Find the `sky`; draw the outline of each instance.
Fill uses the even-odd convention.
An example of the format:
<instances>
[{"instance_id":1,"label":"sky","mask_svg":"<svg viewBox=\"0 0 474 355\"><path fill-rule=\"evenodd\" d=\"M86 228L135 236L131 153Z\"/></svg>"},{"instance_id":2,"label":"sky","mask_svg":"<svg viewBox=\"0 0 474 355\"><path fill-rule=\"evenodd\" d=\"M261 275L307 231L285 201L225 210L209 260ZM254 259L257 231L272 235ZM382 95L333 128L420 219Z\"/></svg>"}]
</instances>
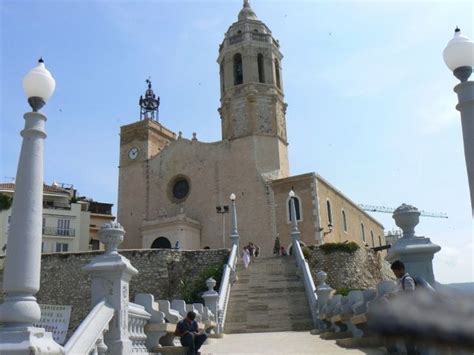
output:
<instances>
[{"instance_id":1,"label":"sky","mask_svg":"<svg viewBox=\"0 0 474 355\"><path fill-rule=\"evenodd\" d=\"M453 88L458 82L442 61L442 52L457 25L470 38L474 37L474 2L465 1L293 1L251 0L251 5L260 20L266 23L280 43L284 57L281 64L287 110L290 169L293 175L314 171L325 178L357 203L394 207L406 202L426 211L448 213L449 219L421 218L416 231L443 248L434 258L435 278L442 283L474 281L474 237L459 112L454 109L457 101ZM0 181L8 182L15 176L21 143L22 115L29 110L22 88L22 79L41 56L57 81L56 92L42 111L47 115L45 151L45 182L71 183L82 194L104 202L117 203L119 141L119 127L139 119L138 98L145 92L145 79L151 77L155 92L161 97L160 122L189 139L195 131L200 141L220 141L218 51L226 30L235 21L242 4L240 0L202 1L44 1L0 0ZM388 231L396 227L390 214L373 213Z\"/></svg>"}]
</instances>

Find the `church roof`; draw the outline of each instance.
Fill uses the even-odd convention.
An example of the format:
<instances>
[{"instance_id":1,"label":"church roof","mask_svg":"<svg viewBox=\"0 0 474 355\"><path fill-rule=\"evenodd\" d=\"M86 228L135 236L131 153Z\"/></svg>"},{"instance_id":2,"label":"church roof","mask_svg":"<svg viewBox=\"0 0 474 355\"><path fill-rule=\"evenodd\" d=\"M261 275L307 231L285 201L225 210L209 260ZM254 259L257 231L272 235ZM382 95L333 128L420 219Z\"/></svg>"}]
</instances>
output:
<instances>
[{"instance_id":1,"label":"church roof","mask_svg":"<svg viewBox=\"0 0 474 355\"><path fill-rule=\"evenodd\" d=\"M250 6L250 5L248 0L244 0L244 2L242 10L239 12L238 17L238 21L253 20L258 20L258 19L255 13Z\"/></svg>"}]
</instances>

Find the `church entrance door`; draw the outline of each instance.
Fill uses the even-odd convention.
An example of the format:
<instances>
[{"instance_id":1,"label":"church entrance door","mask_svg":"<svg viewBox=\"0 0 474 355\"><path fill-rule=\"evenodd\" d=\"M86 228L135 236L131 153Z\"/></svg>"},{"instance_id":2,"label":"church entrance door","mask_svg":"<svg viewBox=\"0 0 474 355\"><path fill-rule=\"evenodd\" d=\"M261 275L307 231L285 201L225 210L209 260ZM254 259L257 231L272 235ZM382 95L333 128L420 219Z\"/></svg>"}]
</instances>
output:
<instances>
[{"instance_id":1,"label":"church entrance door","mask_svg":"<svg viewBox=\"0 0 474 355\"><path fill-rule=\"evenodd\" d=\"M152 242L151 248L155 249L156 248L171 249L171 242L165 237L160 237L156 239Z\"/></svg>"}]
</instances>

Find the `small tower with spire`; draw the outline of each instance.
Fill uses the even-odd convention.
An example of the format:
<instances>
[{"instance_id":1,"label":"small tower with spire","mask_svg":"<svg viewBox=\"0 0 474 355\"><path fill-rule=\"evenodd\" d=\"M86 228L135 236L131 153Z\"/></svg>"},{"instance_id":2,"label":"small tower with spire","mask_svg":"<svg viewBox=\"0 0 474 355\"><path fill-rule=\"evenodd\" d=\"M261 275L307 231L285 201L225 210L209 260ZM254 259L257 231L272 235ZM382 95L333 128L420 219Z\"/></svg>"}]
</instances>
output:
<instances>
[{"instance_id":1,"label":"small tower with spire","mask_svg":"<svg viewBox=\"0 0 474 355\"><path fill-rule=\"evenodd\" d=\"M286 124L285 120L286 106L284 99L281 65L282 55L279 48L279 42L273 36L269 28L257 17L248 0L244 0L236 22L230 26L220 47L217 61L220 67L221 105L219 109L222 126L222 138L230 140L248 136L269 136L278 138L282 144L287 145Z\"/></svg>"},{"instance_id":2,"label":"small tower with spire","mask_svg":"<svg viewBox=\"0 0 474 355\"><path fill-rule=\"evenodd\" d=\"M147 119L151 120L158 121L159 117L159 112L160 98L155 95L152 89L152 85L151 78L148 78L146 81L148 87L145 93L145 97L141 96L139 100L140 112L140 120L144 120Z\"/></svg>"}]
</instances>

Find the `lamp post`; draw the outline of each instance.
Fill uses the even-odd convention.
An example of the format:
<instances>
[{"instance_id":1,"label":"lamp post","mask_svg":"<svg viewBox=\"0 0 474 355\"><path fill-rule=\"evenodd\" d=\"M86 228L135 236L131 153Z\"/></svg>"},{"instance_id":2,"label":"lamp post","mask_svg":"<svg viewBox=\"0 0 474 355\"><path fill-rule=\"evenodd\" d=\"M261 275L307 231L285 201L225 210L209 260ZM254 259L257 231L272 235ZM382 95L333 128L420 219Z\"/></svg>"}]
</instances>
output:
<instances>
[{"instance_id":1,"label":"lamp post","mask_svg":"<svg viewBox=\"0 0 474 355\"><path fill-rule=\"evenodd\" d=\"M443 52L443 57L446 64L450 70L452 70L455 77L461 81L453 89L457 93L459 102L455 109L460 110L463 135L464 149L470 192L472 213L474 216L474 120L474 82L468 80L472 72L472 68L474 65L474 42L462 34L460 29L456 27L453 39L450 40Z\"/></svg>"},{"instance_id":2,"label":"lamp post","mask_svg":"<svg viewBox=\"0 0 474 355\"><path fill-rule=\"evenodd\" d=\"M44 141L46 137L45 126L46 116L38 112L52 95L55 88L55 81L45 66L41 58L36 66L26 75L23 81L23 87L32 111L24 114L25 128L20 132L23 138L16 178L16 184L11 216L10 235L5 261L3 289L6 295L4 303L0 305L0 321L5 325L0 330L0 354L29 354L34 353L63 354L62 348L54 342L50 333L46 333L44 329L34 327L33 324L39 321L41 316L41 311L34 295L39 291L40 283L42 228L43 170L43 161Z\"/></svg>"},{"instance_id":3,"label":"lamp post","mask_svg":"<svg viewBox=\"0 0 474 355\"><path fill-rule=\"evenodd\" d=\"M231 210L231 232L230 236L231 242L232 247L235 244L238 248L239 240L239 236L237 226L237 217L236 206L235 202L236 196L233 192L230 196L231 204L230 208Z\"/></svg>"}]
</instances>

